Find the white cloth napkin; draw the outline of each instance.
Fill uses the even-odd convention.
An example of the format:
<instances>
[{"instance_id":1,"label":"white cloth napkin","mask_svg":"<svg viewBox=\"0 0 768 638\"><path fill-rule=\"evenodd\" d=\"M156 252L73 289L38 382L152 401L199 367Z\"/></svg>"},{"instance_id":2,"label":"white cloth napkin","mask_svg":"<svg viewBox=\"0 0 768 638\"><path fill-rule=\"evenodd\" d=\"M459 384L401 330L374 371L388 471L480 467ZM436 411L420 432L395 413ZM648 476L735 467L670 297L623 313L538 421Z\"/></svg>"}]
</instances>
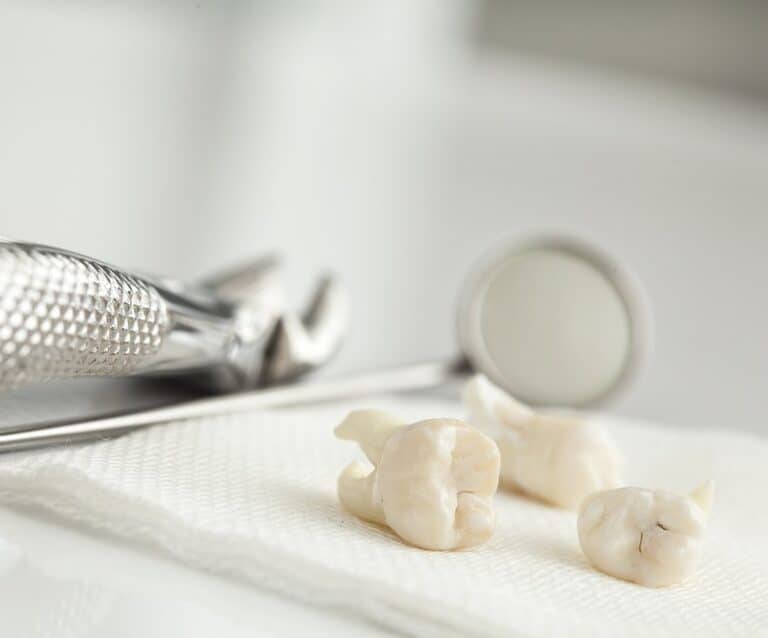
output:
<instances>
[{"instance_id":1,"label":"white cloth napkin","mask_svg":"<svg viewBox=\"0 0 768 638\"><path fill-rule=\"evenodd\" d=\"M508 493L497 496L498 531L488 544L465 552L430 552L408 547L384 530L359 521L339 507L335 493L336 476L348 461L362 457L353 445L335 440L331 430L351 406L337 405L190 421L147 429L108 442L0 456L0 501L41 507L84 525L149 544L199 568L233 574L304 601L352 610L411 635L586 636L701 637L768 635L768 439L722 431L694 431L604 419L627 457L628 480L634 484L686 491L710 476L717 481L717 491L706 554L699 575L691 582L666 590L645 589L593 571L579 550L574 515ZM366 402L394 411L408 418L461 415L460 405L452 402Z\"/></svg>"}]
</instances>

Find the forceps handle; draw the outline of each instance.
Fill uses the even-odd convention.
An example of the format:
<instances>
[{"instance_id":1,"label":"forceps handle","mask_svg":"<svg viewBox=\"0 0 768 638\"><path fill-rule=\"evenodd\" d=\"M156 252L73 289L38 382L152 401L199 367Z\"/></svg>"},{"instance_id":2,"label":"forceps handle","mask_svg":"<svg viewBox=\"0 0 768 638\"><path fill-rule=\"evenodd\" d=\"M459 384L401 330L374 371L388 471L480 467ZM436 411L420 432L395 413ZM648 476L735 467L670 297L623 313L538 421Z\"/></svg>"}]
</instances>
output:
<instances>
[{"instance_id":1,"label":"forceps handle","mask_svg":"<svg viewBox=\"0 0 768 638\"><path fill-rule=\"evenodd\" d=\"M0 390L34 382L83 376L115 376L132 373L158 354L171 327L171 319L161 293L148 282L95 260L50 247L2 240L0 246Z\"/></svg>"},{"instance_id":2,"label":"forceps handle","mask_svg":"<svg viewBox=\"0 0 768 638\"><path fill-rule=\"evenodd\" d=\"M252 410L295 406L304 404L344 399L378 393L422 389L436 386L464 372L467 366L462 362L444 361L402 367L324 382L289 385L222 396L189 401L166 407L150 409L81 421L43 422L25 426L0 434L0 452L4 452L105 439L142 427L170 422L216 415L237 413Z\"/></svg>"}]
</instances>

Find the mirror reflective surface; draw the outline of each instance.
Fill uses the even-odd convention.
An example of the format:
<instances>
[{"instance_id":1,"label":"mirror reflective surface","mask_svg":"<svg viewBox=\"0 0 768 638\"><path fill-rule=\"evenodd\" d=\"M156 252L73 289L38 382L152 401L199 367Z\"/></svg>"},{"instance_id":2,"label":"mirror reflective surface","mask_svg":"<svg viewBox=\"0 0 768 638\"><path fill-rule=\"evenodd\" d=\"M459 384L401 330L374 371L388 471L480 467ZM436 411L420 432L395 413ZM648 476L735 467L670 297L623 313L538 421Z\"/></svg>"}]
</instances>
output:
<instances>
[{"instance_id":1,"label":"mirror reflective surface","mask_svg":"<svg viewBox=\"0 0 768 638\"><path fill-rule=\"evenodd\" d=\"M575 406L593 404L615 391L635 369L646 347L647 317L641 293L629 274L590 247L565 239L543 239L506 250L480 268L467 284L460 305L459 330L462 346L474 368L482 371L518 398L534 404Z\"/></svg>"}]
</instances>

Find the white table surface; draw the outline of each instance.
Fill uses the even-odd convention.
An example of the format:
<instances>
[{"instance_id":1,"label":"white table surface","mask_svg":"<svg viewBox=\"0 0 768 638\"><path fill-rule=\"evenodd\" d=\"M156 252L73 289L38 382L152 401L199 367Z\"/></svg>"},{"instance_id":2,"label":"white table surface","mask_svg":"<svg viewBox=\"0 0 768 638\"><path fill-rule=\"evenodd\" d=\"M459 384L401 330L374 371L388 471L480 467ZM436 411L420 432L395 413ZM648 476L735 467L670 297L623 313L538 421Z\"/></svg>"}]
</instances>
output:
<instances>
[{"instance_id":1,"label":"white table surface","mask_svg":"<svg viewBox=\"0 0 768 638\"><path fill-rule=\"evenodd\" d=\"M394 634L359 619L329 610L310 607L242 583L191 569L151 551L69 526L40 513L0 508L0 636L11 638L101 638L153 637L183 636L187 638L221 636L232 637L320 635L335 636L384 637Z\"/></svg>"}]
</instances>

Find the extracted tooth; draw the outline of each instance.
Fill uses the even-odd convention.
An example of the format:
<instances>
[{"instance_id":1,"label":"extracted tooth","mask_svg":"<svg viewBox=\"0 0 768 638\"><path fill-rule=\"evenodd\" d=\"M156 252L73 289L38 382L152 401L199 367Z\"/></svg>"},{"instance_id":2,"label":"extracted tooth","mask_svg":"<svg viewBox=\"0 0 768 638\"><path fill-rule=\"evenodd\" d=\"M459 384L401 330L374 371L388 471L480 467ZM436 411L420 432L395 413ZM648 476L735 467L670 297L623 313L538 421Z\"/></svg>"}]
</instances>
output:
<instances>
[{"instance_id":1,"label":"extracted tooth","mask_svg":"<svg viewBox=\"0 0 768 638\"><path fill-rule=\"evenodd\" d=\"M386 521L382 505L378 499L374 499L373 494L376 476L370 467L358 462L354 462L345 468L338 480L338 492L340 501L344 507L362 519L386 526Z\"/></svg>"},{"instance_id":2,"label":"extracted tooth","mask_svg":"<svg viewBox=\"0 0 768 638\"><path fill-rule=\"evenodd\" d=\"M339 498L343 506L362 519L388 526L407 542L425 549L446 550L470 547L484 542L494 533L495 517L492 500L498 484L500 460L496 444L484 434L460 421L451 419L431 419L407 425L387 413L370 410L352 412L335 430L339 438L356 441L374 466L368 467L360 463L352 463L341 474L338 481Z\"/></svg>"},{"instance_id":3,"label":"extracted tooth","mask_svg":"<svg viewBox=\"0 0 768 638\"><path fill-rule=\"evenodd\" d=\"M714 498L714 481L709 480L691 492L689 496L701 509L705 515L705 519L708 520L711 510Z\"/></svg>"},{"instance_id":4,"label":"extracted tooth","mask_svg":"<svg viewBox=\"0 0 768 638\"><path fill-rule=\"evenodd\" d=\"M343 422L337 426L334 433L338 439L356 441L373 465L378 465L386 442L395 431L405 426L407 424L387 412L376 410L355 410L347 415Z\"/></svg>"},{"instance_id":5,"label":"extracted tooth","mask_svg":"<svg viewBox=\"0 0 768 638\"><path fill-rule=\"evenodd\" d=\"M467 421L495 438L501 454L501 481L504 486L521 491L558 506L576 510L585 497L593 492L620 486L622 459L618 450L598 424L578 419L539 414L516 400L481 375L476 375L464 386L463 399L468 412Z\"/></svg>"},{"instance_id":6,"label":"extracted tooth","mask_svg":"<svg viewBox=\"0 0 768 638\"><path fill-rule=\"evenodd\" d=\"M682 582L694 572L700 560L706 523L712 506L713 484L710 480L687 496L661 491L630 487L599 492L591 495L583 502L578 518L578 531L581 547L587 557L596 568L614 577L651 587L663 587Z\"/></svg>"}]
</instances>

